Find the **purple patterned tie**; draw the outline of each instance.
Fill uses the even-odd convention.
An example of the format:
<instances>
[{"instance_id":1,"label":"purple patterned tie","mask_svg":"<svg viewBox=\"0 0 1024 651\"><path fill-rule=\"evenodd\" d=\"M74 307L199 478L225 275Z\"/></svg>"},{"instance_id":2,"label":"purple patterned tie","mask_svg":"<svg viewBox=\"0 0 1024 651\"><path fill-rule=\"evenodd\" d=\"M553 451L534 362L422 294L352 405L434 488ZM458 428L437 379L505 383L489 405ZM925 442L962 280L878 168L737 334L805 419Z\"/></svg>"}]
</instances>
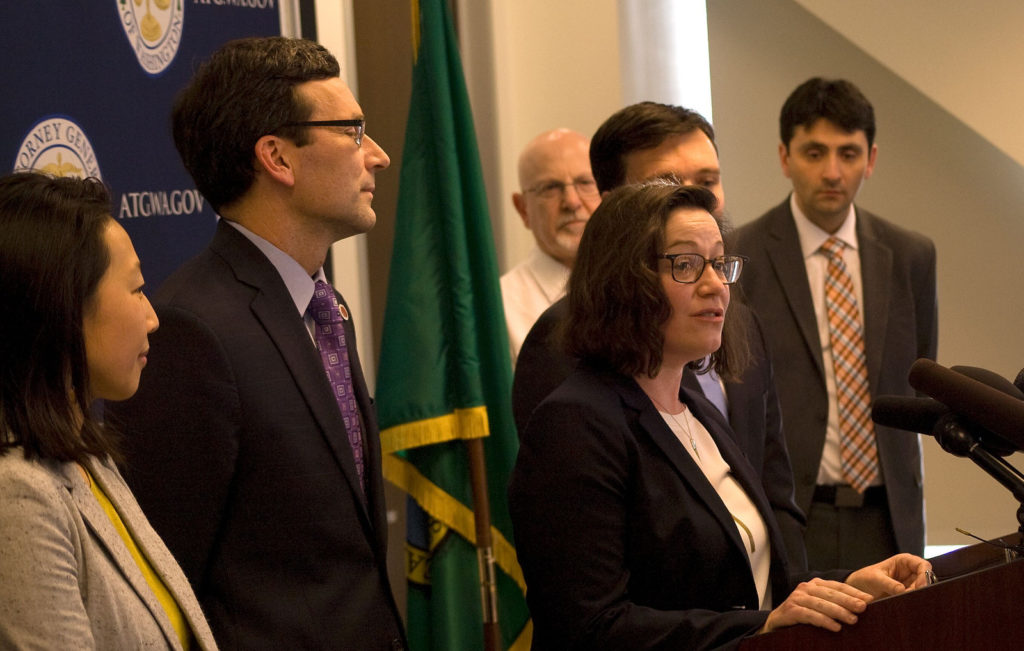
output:
<instances>
[{"instance_id":1,"label":"purple patterned tie","mask_svg":"<svg viewBox=\"0 0 1024 651\"><path fill-rule=\"evenodd\" d=\"M339 407L353 454L361 488L365 492L363 444L359 409L353 392L352 374L341 312L332 287L328 283L318 280L308 310L315 323L315 339L320 352L321 359Z\"/></svg>"}]
</instances>

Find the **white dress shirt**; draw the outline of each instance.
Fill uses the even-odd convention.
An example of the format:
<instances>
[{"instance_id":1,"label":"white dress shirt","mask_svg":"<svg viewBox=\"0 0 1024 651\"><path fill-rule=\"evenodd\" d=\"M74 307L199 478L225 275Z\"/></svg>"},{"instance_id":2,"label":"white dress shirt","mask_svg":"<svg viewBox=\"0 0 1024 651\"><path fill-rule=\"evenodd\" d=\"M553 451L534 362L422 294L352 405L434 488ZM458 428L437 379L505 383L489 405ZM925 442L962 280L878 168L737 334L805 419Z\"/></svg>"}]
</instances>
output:
<instances>
[{"instance_id":1,"label":"white dress shirt","mask_svg":"<svg viewBox=\"0 0 1024 651\"><path fill-rule=\"evenodd\" d=\"M510 343L511 360L514 366L522 344L536 320L544 311L565 294L565 288L571 269L534 246L527 258L500 278L503 303Z\"/></svg>"},{"instance_id":2,"label":"white dress shirt","mask_svg":"<svg viewBox=\"0 0 1024 651\"><path fill-rule=\"evenodd\" d=\"M769 581L771 554L767 528L759 511L745 491L732 474L730 467L721 454L712 436L688 408L679 414L674 415L658 410L662 417L691 457L697 464L734 519L749 559L752 574L759 598L760 609L769 610L773 607Z\"/></svg>"}]
</instances>

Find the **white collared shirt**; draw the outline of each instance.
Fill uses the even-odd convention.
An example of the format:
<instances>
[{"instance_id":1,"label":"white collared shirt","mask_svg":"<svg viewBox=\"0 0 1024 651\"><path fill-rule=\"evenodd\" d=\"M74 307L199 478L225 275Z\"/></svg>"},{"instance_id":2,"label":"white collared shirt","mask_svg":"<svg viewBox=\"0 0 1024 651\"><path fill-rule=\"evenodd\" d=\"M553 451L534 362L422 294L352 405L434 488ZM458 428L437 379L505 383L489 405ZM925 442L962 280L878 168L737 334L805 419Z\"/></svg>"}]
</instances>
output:
<instances>
[{"instance_id":1,"label":"white collared shirt","mask_svg":"<svg viewBox=\"0 0 1024 651\"><path fill-rule=\"evenodd\" d=\"M542 313L565 294L566 283L571 269L534 246L527 258L501 277L500 282L503 304L510 343L511 360L514 367L520 348L531 328Z\"/></svg>"},{"instance_id":2,"label":"white collared shirt","mask_svg":"<svg viewBox=\"0 0 1024 651\"><path fill-rule=\"evenodd\" d=\"M301 265L292 257L265 239L239 224L230 220L223 220L237 230L254 244L268 259L280 275L295 305L297 312L303 320L311 338L315 341L313 318L308 314L308 308L314 292L315 283L318 279L328 283L322 267L311 277Z\"/></svg>"},{"instance_id":3,"label":"white collared shirt","mask_svg":"<svg viewBox=\"0 0 1024 651\"><path fill-rule=\"evenodd\" d=\"M770 583L771 548L766 524L756 506L732 473L731 468L722 456L712 436L699 420L693 416L688 407L679 414L674 415L658 410L661 416L684 448L698 466L733 518L748 557L750 568L758 595L759 609L769 610L773 607Z\"/></svg>"}]
</instances>

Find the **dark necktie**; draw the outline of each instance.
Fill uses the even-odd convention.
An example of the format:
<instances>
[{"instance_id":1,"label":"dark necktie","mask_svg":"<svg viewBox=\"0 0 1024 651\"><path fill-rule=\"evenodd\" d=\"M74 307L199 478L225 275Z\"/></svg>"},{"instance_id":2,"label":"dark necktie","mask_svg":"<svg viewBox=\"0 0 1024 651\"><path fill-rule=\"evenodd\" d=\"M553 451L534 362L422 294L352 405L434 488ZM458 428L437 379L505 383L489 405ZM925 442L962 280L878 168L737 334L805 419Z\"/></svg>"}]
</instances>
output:
<instances>
[{"instance_id":1,"label":"dark necktie","mask_svg":"<svg viewBox=\"0 0 1024 651\"><path fill-rule=\"evenodd\" d=\"M318 280L308 310L315 323L315 338L322 362L330 383L342 417L352 451L361 486L365 494L364 459L360 415L353 388L351 364L349 358L341 311L332 287L328 283Z\"/></svg>"}]
</instances>

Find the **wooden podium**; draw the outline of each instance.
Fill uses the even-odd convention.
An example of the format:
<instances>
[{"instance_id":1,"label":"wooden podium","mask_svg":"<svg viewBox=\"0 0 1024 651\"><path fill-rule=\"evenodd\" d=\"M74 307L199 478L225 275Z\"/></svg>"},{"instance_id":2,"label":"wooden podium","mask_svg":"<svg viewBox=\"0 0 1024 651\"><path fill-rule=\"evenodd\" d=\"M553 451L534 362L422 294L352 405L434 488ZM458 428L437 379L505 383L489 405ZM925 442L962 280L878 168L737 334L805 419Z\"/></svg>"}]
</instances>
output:
<instances>
[{"instance_id":1,"label":"wooden podium","mask_svg":"<svg viewBox=\"0 0 1024 651\"><path fill-rule=\"evenodd\" d=\"M938 581L933 585L894 597L886 598L869 605L856 624L834 633L813 626L801 625L746 639L740 647L742 651L784 651L817 649L898 650L907 649L996 651L1024 649L1024 558L1010 559L1006 551L993 546L981 543L930 559ZM1006 543L1021 544L1021 534L1016 533L1001 537Z\"/></svg>"}]
</instances>

